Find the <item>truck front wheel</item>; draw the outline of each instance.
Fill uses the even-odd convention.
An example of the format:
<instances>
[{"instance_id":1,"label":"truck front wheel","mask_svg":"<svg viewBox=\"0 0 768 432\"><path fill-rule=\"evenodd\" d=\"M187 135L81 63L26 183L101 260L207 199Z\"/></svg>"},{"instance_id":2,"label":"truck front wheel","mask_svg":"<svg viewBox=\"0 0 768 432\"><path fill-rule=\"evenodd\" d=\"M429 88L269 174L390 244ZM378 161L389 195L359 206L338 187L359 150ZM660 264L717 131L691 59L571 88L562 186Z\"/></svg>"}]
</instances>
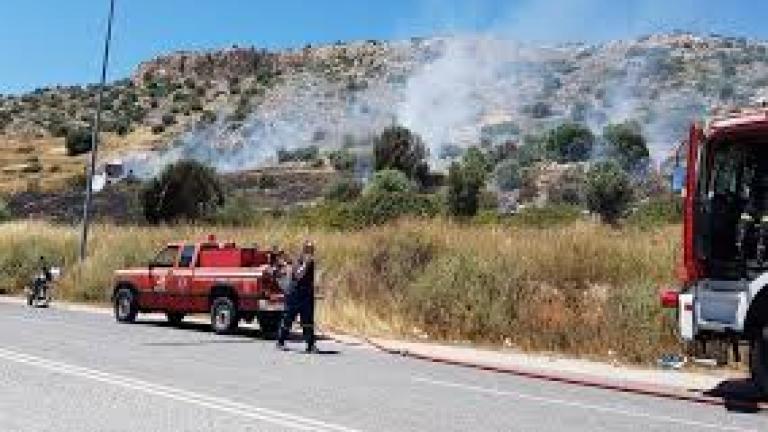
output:
<instances>
[{"instance_id":1,"label":"truck front wheel","mask_svg":"<svg viewBox=\"0 0 768 432\"><path fill-rule=\"evenodd\" d=\"M217 334L228 334L234 332L237 328L239 319L234 301L227 297L219 297L212 302L211 309L211 324L213 331Z\"/></svg>"},{"instance_id":2,"label":"truck front wheel","mask_svg":"<svg viewBox=\"0 0 768 432\"><path fill-rule=\"evenodd\" d=\"M123 323L132 323L135 321L138 311L136 299L133 291L128 288L120 288L116 293L114 299L114 312L116 320Z\"/></svg>"},{"instance_id":3,"label":"truck front wheel","mask_svg":"<svg viewBox=\"0 0 768 432\"><path fill-rule=\"evenodd\" d=\"M768 331L768 327L763 327L755 335L751 341L749 358L750 370L753 383L760 393L764 395L768 394L768 343L765 332Z\"/></svg>"}]
</instances>

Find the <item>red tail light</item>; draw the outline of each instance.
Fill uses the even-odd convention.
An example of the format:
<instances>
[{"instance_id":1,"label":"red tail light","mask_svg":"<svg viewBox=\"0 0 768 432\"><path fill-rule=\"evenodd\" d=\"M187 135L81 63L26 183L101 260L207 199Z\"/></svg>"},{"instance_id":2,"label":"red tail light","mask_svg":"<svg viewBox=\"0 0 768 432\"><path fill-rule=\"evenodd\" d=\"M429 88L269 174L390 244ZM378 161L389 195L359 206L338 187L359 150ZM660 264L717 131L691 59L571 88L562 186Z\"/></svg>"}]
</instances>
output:
<instances>
[{"instance_id":1,"label":"red tail light","mask_svg":"<svg viewBox=\"0 0 768 432\"><path fill-rule=\"evenodd\" d=\"M678 308L679 303L678 292L671 290L665 290L660 294L660 298L662 307L667 308Z\"/></svg>"}]
</instances>

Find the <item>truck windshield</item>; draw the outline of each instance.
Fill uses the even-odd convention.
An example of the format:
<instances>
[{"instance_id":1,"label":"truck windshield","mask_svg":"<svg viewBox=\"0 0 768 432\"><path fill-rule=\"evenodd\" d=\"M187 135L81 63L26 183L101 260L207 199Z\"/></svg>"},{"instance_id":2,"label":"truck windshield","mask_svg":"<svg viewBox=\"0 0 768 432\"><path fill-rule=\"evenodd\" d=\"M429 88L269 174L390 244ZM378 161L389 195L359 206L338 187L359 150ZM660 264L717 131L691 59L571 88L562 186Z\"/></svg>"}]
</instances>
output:
<instances>
[{"instance_id":1,"label":"truck windshield","mask_svg":"<svg viewBox=\"0 0 768 432\"><path fill-rule=\"evenodd\" d=\"M159 252L156 256L152 263L154 267L173 267L178 253L178 246L170 246L165 249Z\"/></svg>"}]
</instances>

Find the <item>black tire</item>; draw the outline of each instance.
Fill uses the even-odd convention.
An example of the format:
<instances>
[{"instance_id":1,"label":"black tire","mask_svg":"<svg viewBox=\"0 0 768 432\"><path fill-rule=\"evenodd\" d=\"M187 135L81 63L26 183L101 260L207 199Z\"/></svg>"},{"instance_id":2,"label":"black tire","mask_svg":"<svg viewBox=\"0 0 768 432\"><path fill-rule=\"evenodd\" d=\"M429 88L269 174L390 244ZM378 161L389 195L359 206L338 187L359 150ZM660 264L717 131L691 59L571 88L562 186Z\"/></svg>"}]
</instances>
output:
<instances>
[{"instance_id":1,"label":"black tire","mask_svg":"<svg viewBox=\"0 0 768 432\"><path fill-rule=\"evenodd\" d=\"M755 386L762 396L768 395L768 342L766 338L765 332L768 328L761 328L754 336L750 344L749 363L752 380Z\"/></svg>"},{"instance_id":2,"label":"black tire","mask_svg":"<svg viewBox=\"0 0 768 432\"><path fill-rule=\"evenodd\" d=\"M213 331L217 334L229 334L234 332L238 326L239 319L236 306L233 300L228 297L218 297L211 303L211 326Z\"/></svg>"},{"instance_id":3,"label":"black tire","mask_svg":"<svg viewBox=\"0 0 768 432\"><path fill-rule=\"evenodd\" d=\"M172 325L176 326L177 325L181 324L185 316L185 314L180 312L167 312L166 314L168 322Z\"/></svg>"},{"instance_id":4,"label":"black tire","mask_svg":"<svg viewBox=\"0 0 768 432\"><path fill-rule=\"evenodd\" d=\"M114 312L116 321L123 323L134 323L138 312L137 300L134 291L128 288L119 288L115 294L114 299Z\"/></svg>"},{"instance_id":5,"label":"black tire","mask_svg":"<svg viewBox=\"0 0 768 432\"><path fill-rule=\"evenodd\" d=\"M275 337L279 329L281 322L282 317L282 313L276 312L259 312L256 317L261 331L262 335L273 338Z\"/></svg>"}]
</instances>

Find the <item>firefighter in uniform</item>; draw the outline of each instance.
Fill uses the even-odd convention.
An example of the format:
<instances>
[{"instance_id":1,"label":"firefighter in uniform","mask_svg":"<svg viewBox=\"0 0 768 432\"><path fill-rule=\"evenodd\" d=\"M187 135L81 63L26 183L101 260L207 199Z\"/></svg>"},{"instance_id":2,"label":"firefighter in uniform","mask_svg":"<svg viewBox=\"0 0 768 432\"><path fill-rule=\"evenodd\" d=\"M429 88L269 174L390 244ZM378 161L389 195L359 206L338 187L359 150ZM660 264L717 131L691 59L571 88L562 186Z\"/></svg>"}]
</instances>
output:
<instances>
[{"instance_id":1,"label":"firefighter in uniform","mask_svg":"<svg viewBox=\"0 0 768 432\"><path fill-rule=\"evenodd\" d=\"M298 314L299 317L307 353L316 353L317 349L315 344L314 321L315 298L314 281L315 264L314 257L314 243L307 241L303 246L301 255L292 270L292 281L285 293L285 310L279 331L277 345L279 349L285 350L285 341Z\"/></svg>"}]
</instances>

